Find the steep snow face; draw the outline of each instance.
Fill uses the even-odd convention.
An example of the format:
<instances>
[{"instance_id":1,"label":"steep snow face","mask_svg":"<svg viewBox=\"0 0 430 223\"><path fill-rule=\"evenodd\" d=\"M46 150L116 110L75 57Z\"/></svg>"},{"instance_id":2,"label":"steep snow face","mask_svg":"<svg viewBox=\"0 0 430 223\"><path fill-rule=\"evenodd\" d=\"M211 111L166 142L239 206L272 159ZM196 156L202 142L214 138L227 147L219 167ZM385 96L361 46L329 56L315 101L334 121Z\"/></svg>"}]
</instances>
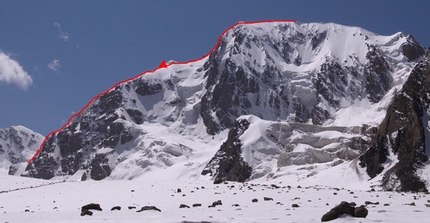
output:
<instances>
[{"instance_id":1,"label":"steep snow face","mask_svg":"<svg viewBox=\"0 0 430 223\"><path fill-rule=\"evenodd\" d=\"M35 132L25 127L21 126L14 126L4 129L0 129L0 169L9 169L9 174L14 175L20 175L24 170L26 165L27 160L37 151L44 138L42 135Z\"/></svg>"},{"instance_id":2,"label":"steep snow face","mask_svg":"<svg viewBox=\"0 0 430 223\"><path fill-rule=\"evenodd\" d=\"M214 134L219 130L233 125L235 119L241 115L253 114L267 120L279 120L328 125L360 125L364 123L380 123L387 102L395 90L401 87L408 73L415 64L403 53L405 46L415 46L418 56L425 52L411 37L398 33L391 36L380 36L360 28L343 26L335 24L265 23L249 25L238 25L223 37L218 48L209 58L205 66L209 68L206 74L208 78L206 85L207 91L202 99L202 116L210 134ZM369 110L363 119L350 119L348 108Z\"/></svg>"},{"instance_id":3,"label":"steep snow face","mask_svg":"<svg viewBox=\"0 0 430 223\"><path fill-rule=\"evenodd\" d=\"M413 59L420 58L422 49L411 37L398 33L391 36L380 36L360 28L329 24L271 23L239 24L227 32L213 52L207 57L197 61L184 64L170 64L167 68L159 69L117 86L95 100L65 128L47 139L41 152L28 167L24 175L47 179L57 176L79 174L83 179L90 178L100 180L108 177L130 179L156 169L170 168L180 163L197 177L211 157L226 139L227 129L233 127L238 117L245 115L252 115L273 124L251 126L240 138L246 143L252 135L246 134L250 130L278 134L278 126L288 132L301 127L302 133L290 135L280 143L277 139L263 134L258 148L268 147L269 152L259 148L257 153L251 151L251 146L243 147L244 158L255 169L268 169L252 175L256 177L270 172L278 166L334 161L336 157L330 157L345 148L343 138L348 138L349 129L360 129L363 124L375 125L382 120L382 114L395 90L401 86L409 70L415 63ZM325 137L334 139L321 147L310 141ZM325 146L324 151L321 156L317 151ZM357 152L353 152L343 157L355 156ZM274 154L266 159L266 153ZM286 148L289 143L295 148ZM300 155L305 149L307 154ZM270 169L263 166L271 165Z\"/></svg>"}]
</instances>

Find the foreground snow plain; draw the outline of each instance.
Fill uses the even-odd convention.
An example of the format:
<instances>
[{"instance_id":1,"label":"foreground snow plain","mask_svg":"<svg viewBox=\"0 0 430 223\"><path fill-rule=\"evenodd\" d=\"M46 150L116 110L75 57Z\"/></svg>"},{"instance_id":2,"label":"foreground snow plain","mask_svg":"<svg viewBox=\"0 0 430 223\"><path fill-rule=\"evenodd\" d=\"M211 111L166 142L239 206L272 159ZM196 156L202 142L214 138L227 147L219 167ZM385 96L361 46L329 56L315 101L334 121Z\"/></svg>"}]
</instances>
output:
<instances>
[{"instance_id":1,"label":"foreground snow plain","mask_svg":"<svg viewBox=\"0 0 430 223\"><path fill-rule=\"evenodd\" d=\"M187 180L185 176L172 181L158 176L165 175L162 171L129 181L123 180L81 181L71 178L64 180L44 180L5 175L5 171L0 174L0 222L110 222L262 222L320 222L321 216L342 201L354 202L358 205L362 205L367 201L380 203L367 205L369 212L367 218L355 218L345 215L331 222L428 222L430 215L430 207L426 207L430 199L430 195L422 193L418 194L410 193L386 192L379 191L369 192L371 181L363 180L350 181L346 184L351 174L339 165L336 177L329 177L319 174L302 181L294 175L289 175L289 170L282 170L283 175L269 181L261 179L245 183L229 182L225 184L214 185L208 178L194 179ZM80 207L90 203L99 203L104 211L94 211L93 216L80 216ZM152 211L135 212L144 206L157 206L162 212ZM223 204L212 208L207 207L217 200L221 200ZM317 181L322 183L321 179L326 179L327 185L311 185ZM121 211L110 211L113 206L122 206ZM180 204L187 204L190 208L179 209ZM201 207L192 207L197 203L201 203ZM293 203L300 206L296 208L292 208ZM273 198L265 202L264 197ZM341 187L329 186L335 183ZM255 197L259 202L251 202ZM133 205L137 209L128 209ZM415 206L409 204L413 202ZM236 204L241 206L231 206Z\"/></svg>"}]
</instances>

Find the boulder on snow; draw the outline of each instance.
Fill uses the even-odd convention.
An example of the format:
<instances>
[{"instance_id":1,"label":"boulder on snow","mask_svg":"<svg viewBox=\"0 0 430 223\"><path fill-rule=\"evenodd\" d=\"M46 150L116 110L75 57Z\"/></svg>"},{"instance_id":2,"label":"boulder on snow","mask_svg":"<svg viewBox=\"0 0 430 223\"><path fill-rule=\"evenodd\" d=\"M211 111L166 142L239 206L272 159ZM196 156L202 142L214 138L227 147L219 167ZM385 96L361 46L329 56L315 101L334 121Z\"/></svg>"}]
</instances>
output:
<instances>
[{"instance_id":1,"label":"boulder on snow","mask_svg":"<svg viewBox=\"0 0 430 223\"><path fill-rule=\"evenodd\" d=\"M119 206L115 206L111 208L111 211L116 210L121 210L121 207Z\"/></svg>"},{"instance_id":2,"label":"boulder on snow","mask_svg":"<svg viewBox=\"0 0 430 223\"><path fill-rule=\"evenodd\" d=\"M366 218L368 214L368 210L366 209L364 205L362 205L360 206L356 208L355 207L354 213L354 217L362 218Z\"/></svg>"},{"instance_id":3,"label":"boulder on snow","mask_svg":"<svg viewBox=\"0 0 430 223\"><path fill-rule=\"evenodd\" d=\"M347 214L353 217L357 217L364 218L367 216L368 212L364 205L359 206L361 207L355 208L355 203L349 203L345 201L342 201L341 203L333 208L328 212L322 216L321 221L324 222L334 220L338 218L343 214Z\"/></svg>"},{"instance_id":4,"label":"boulder on snow","mask_svg":"<svg viewBox=\"0 0 430 223\"><path fill-rule=\"evenodd\" d=\"M185 204L180 204L179 208L189 208L191 207Z\"/></svg>"},{"instance_id":5,"label":"boulder on snow","mask_svg":"<svg viewBox=\"0 0 430 223\"><path fill-rule=\"evenodd\" d=\"M330 211L323 215L321 219L322 222L325 222L337 219L340 215L339 213L334 210L330 210Z\"/></svg>"},{"instance_id":6,"label":"boulder on snow","mask_svg":"<svg viewBox=\"0 0 430 223\"><path fill-rule=\"evenodd\" d=\"M162 211L158 208L154 206L145 206L143 207L139 210L135 212L140 212L150 210L154 210L160 212Z\"/></svg>"},{"instance_id":7,"label":"boulder on snow","mask_svg":"<svg viewBox=\"0 0 430 223\"><path fill-rule=\"evenodd\" d=\"M81 212L81 216L83 216L87 215L92 216L93 212L88 210L84 210Z\"/></svg>"},{"instance_id":8,"label":"boulder on snow","mask_svg":"<svg viewBox=\"0 0 430 223\"><path fill-rule=\"evenodd\" d=\"M222 201L220 200L216 200L218 201L214 201L210 206L207 207L216 207L218 205L222 205Z\"/></svg>"},{"instance_id":9,"label":"boulder on snow","mask_svg":"<svg viewBox=\"0 0 430 223\"><path fill-rule=\"evenodd\" d=\"M84 210L95 210L102 211L102 209L99 204L93 203L88 204L83 206L82 205L81 212L84 212Z\"/></svg>"},{"instance_id":10,"label":"boulder on snow","mask_svg":"<svg viewBox=\"0 0 430 223\"><path fill-rule=\"evenodd\" d=\"M264 201L273 201L273 198L268 197L264 197Z\"/></svg>"}]
</instances>

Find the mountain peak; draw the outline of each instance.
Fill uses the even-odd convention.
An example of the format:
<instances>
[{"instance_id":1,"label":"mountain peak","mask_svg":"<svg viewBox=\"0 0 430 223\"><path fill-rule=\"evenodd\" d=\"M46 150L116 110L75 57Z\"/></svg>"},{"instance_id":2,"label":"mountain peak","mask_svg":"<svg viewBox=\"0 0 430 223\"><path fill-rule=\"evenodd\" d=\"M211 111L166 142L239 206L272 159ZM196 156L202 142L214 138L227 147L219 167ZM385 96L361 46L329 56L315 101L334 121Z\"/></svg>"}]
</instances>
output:
<instances>
[{"instance_id":1,"label":"mountain peak","mask_svg":"<svg viewBox=\"0 0 430 223\"><path fill-rule=\"evenodd\" d=\"M20 125L16 126L12 126L4 129L0 129L0 168L4 168L9 170L9 174L18 175L22 173L27 163L26 162L38 149L43 140L43 136L23 126Z\"/></svg>"},{"instance_id":2,"label":"mountain peak","mask_svg":"<svg viewBox=\"0 0 430 223\"><path fill-rule=\"evenodd\" d=\"M370 136L368 131L379 124L393 95L400 89L418 59L422 57L421 46L399 33L388 36L381 36L359 28L327 23L264 22L248 24L238 24L226 31L214 49L207 57L187 63L169 63L168 68L159 69L118 85L93 101L81 114L74 116L69 125L48 137L40 153L28 167L24 175L48 179L57 176L80 174L99 180L109 177L130 179L152 171L172 167L187 168L198 177L209 159L193 159L208 154L215 154L227 132L246 114L263 120L251 123L247 131L252 131L260 141L254 142L240 137L253 135L246 133L237 134L224 149L239 148L239 143L245 141L241 161L246 161L253 170L252 178L272 175L277 167L282 168L298 160L300 165L355 159L365 147ZM325 137L331 132L337 137ZM317 143L319 138L324 138L322 143ZM298 134L294 128L300 129Z\"/></svg>"}]
</instances>

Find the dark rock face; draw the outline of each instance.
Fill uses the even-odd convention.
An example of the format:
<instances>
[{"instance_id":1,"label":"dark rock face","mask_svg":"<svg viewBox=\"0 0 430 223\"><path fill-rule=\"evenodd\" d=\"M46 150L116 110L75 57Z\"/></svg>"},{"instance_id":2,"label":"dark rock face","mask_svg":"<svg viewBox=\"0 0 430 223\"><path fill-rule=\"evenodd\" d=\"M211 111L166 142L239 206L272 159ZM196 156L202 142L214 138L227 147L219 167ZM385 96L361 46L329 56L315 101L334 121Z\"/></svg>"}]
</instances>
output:
<instances>
[{"instance_id":1,"label":"dark rock face","mask_svg":"<svg viewBox=\"0 0 430 223\"><path fill-rule=\"evenodd\" d=\"M416 176L416 170L420 168L427 161L430 154L426 154L426 144L429 132L428 127L430 103L430 57L428 50L427 54L420 63L418 63L411 73L407 81L400 92L396 95L388 109L386 116L379 128L371 147L360 157L360 165L365 168L370 177L374 177L384 171L383 162L393 162L387 159L391 153L398 158L398 162L391 168L385 172L383 180L383 188L391 190L414 191L426 191L424 182ZM396 186L399 182L400 186Z\"/></svg>"},{"instance_id":2,"label":"dark rock face","mask_svg":"<svg viewBox=\"0 0 430 223\"><path fill-rule=\"evenodd\" d=\"M105 154L97 154L95 158L92 160L91 165L90 175L92 179L97 180L101 180L105 178L110 175L111 171L111 169L109 165L108 160L105 156Z\"/></svg>"},{"instance_id":3,"label":"dark rock face","mask_svg":"<svg viewBox=\"0 0 430 223\"><path fill-rule=\"evenodd\" d=\"M344 96L345 92L345 87L348 86L347 77L347 71L342 69L342 67L337 63L330 61L322 65L316 81L316 86L317 90L320 94L330 105L335 106L339 106L339 99Z\"/></svg>"},{"instance_id":4,"label":"dark rock face","mask_svg":"<svg viewBox=\"0 0 430 223\"><path fill-rule=\"evenodd\" d=\"M372 102L379 102L389 89L391 87L392 79L389 73L390 67L388 63L382 54L375 46L368 46L369 50L366 56L369 62L365 70L365 77L366 83L365 85L368 99Z\"/></svg>"},{"instance_id":5,"label":"dark rock face","mask_svg":"<svg viewBox=\"0 0 430 223\"><path fill-rule=\"evenodd\" d=\"M128 99L124 97L122 92L126 89L129 91L135 91L138 95L143 96L153 95L162 91L162 82L148 83L136 78L136 80L123 86L118 86L107 93L102 95L98 98L84 111L73 119L70 124L61 131L48 137L41 151L33 162L27 166L26 171L23 176L47 179L60 175L72 175L81 169L86 171L84 179L88 177L95 180L101 180L109 176L112 172L108 156L113 153L113 149L118 145L125 145L133 140L135 136L131 134L119 120L125 120L125 117L118 115L118 110L124 110L129 116L132 122L139 124L143 123L144 119L142 112L133 107L136 103L135 101L131 103L133 105L125 105ZM113 148L104 152L100 152L98 148Z\"/></svg>"},{"instance_id":6,"label":"dark rock face","mask_svg":"<svg viewBox=\"0 0 430 223\"><path fill-rule=\"evenodd\" d=\"M207 64L208 69L205 75L208 76L208 81L206 87L208 90L201 100L201 115L207 128L208 133L213 135L223 129L229 128L233 126L236 118L243 114L243 110L249 109L252 105L248 98L247 94L254 94L259 92L259 86L255 77L247 75L242 67L238 66L231 60L227 59L224 64L223 70L220 74L217 61L216 54L212 54L210 58L211 60ZM218 120L219 118L219 123L215 122L214 119L211 115L214 111Z\"/></svg>"},{"instance_id":7,"label":"dark rock face","mask_svg":"<svg viewBox=\"0 0 430 223\"><path fill-rule=\"evenodd\" d=\"M239 120L234 127L229 132L227 141L222 144L221 147L212 159L211 159L202 172L202 176L203 175L209 174L215 178L215 181L234 181L243 182L248 179L251 175L252 169L243 159L241 152L241 142L239 138L248 127L250 123L246 120Z\"/></svg>"},{"instance_id":8,"label":"dark rock face","mask_svg":"<svg viewBox=\"0 0 430 223\"><path fill-rule=\"evenodd\" d=\"M325 30L324 32L318 33L311 39L312 47L313 50L323 42L327 35L327 33Z\"/></svg>"},{"instance_id":9,"label":"dark rock face","mask_svg":"<svg viewBox=\"0 0 430 223\"><path fill-rule=\"evenodd\" d=\"M115 89L103 95L87 108L88 112L84 112L73 120L64 130L50 136L45 143L42 150L31 164L27 166L25 176L47 179L49 179L57 175L71 175L80 169L86 169L90 170L90 178L97 180L101 180L110 174L111 169L107 165L106 154L96 154L96 146L100 146L113 148L121 141L121 134L124 130L124 126L120 123L113 122L119 118L115 110L122 106L122 96L119 89ZM54 157L57 149L61 156Z\"/></svg>"},{"instance_id":10,"label":"dark rock face","mask_svg":"<svg viewBox=\"0 0 430 223\"><path fill-rule=\"evenodd\" d=\"M410 60L408 61L414 61L418 59L424 55L425 53L425 49L415 41L415 39L410 35L407 36L409 42L402 44L401 49L402 53Z\"/></svg>"}]
</instances>

